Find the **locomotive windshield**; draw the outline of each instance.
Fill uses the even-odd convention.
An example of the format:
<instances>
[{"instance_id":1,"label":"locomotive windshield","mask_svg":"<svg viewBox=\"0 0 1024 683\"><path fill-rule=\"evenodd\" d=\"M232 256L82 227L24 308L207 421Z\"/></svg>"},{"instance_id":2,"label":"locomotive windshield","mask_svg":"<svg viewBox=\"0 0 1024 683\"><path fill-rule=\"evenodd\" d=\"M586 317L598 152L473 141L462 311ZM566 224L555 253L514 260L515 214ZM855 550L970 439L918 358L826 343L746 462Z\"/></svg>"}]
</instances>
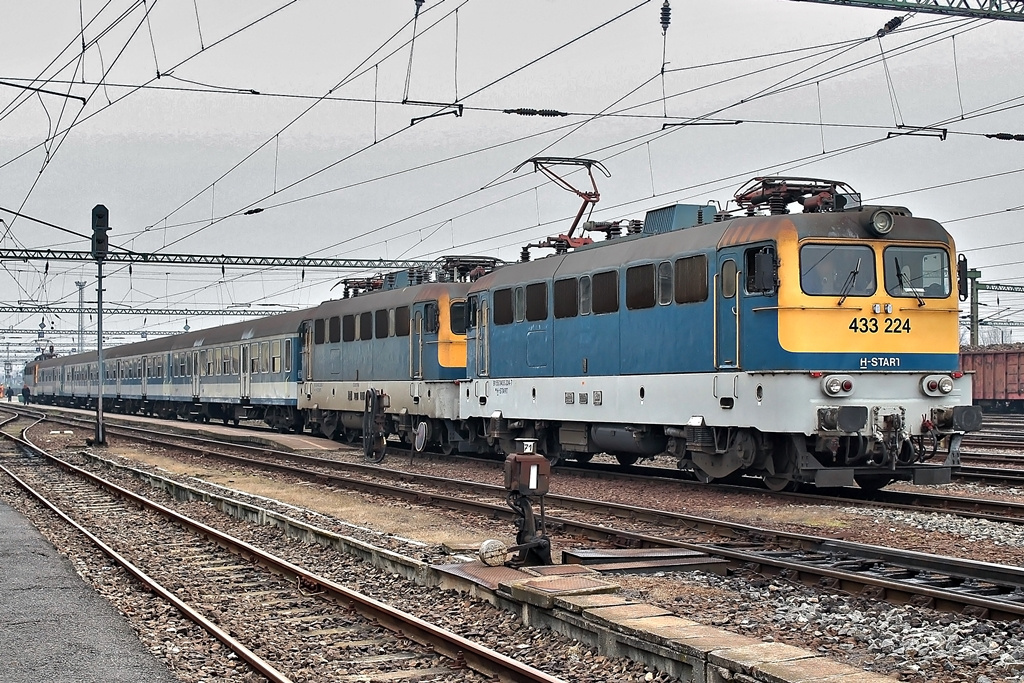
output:
<instances>
[{"instance_id":1,"label":"locomotive windshield","mask_svg":"<svg viewBox=\"0 0 1024 683\"><path fill-rule=\"evenodd\" d=\"M874 251L870 247L855 245L830 245L808 244L801 248L800 257L801 287L805 293L812 295L844 296L868 296L875 292L876 287Z\"/></svg>"},{"instance_id":2,"label":"locomotive windshield","mask_svg":"<svg viewBox=\"0 0 1024 683\"><path fill-rule=\"evenodd\" d=\"M945 250L935 247L898 247L892 246L885 249L883 257L885 272L885 288L890 295L900 297L945 298L949 296L951 289L951 276L948 256Z\"/></svg>"}]
</instances>

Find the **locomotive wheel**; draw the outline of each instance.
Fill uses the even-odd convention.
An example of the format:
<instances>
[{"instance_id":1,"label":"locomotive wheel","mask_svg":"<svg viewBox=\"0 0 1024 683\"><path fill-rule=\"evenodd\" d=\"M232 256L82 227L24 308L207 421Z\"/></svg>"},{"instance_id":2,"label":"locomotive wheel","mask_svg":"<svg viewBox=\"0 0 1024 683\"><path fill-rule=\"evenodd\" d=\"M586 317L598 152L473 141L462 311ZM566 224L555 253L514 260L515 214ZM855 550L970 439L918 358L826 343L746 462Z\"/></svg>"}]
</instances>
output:
<instances>
[{"instance_id":1,"label":"locomotive wheel","mask_svg":"<svg viewBox=\"0 0 1024 683\"><path fill-rule=\"evenodd\" d=\"M893 481L892 477L885 475L862 474L854 476L855 481L860 488L869 491L876 491L880 490Z\"/></svg>"},{"instance_id":2,"label":"locomotive wheel","mask_svg":"<svg viewBox=\"0 0 1024 683\"><path fill-rule=\"evenodd\" d=\"M799 437L790 436L785 439L784 444L780 444L781 448L776 448L768 464L772 471L765 471L761 478L768 489L775 492L794 491L798 488L798 483L794 481L792 477L797 471L797 464L799 460L797 449L805 448L803 444L796 441Z\"/></svg>"},{"instance_id":3,"label":"locomotive wheel","mask_svg":"<svg viewBox=\"0 0 1024 683\"><path fill-rule=\"evenodd\" d=\"M345 443L351 444L355 442L359 435L356 430L348 429L344 429L342 433L341 437Z\"/></svg>"},{"instance_id":4,"label":"locomotive wheel","mask_svg":"<svg viewBox=\"0 0 1024 683\"><path fill-rule=\"evenodd\" d=\"M321 424L321 431L326 438L333 439L338 431L338 426L339 422L337 414L333 412L328 412L323 417Z\"/></svg>"}]
</instances>

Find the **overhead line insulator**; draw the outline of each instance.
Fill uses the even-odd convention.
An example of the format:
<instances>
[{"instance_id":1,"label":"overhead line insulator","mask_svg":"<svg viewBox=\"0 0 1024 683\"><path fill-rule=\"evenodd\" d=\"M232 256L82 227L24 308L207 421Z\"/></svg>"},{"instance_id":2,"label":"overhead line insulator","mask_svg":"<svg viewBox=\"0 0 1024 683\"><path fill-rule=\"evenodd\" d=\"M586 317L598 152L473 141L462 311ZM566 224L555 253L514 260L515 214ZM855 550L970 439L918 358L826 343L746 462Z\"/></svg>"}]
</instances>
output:
<instances>
[{"instance_id":1,"label":"overhead line insulator","mask_svg":"<svg viewBox=\"0 0 1024 683\"><path fill-rule=\"evenodd\" d=\"M516 109L507 109L503 110L503 113L527 116L558 117L568 116L569 113L551 109L514 108Z\"/></svg>"},{"instance_id":2,"label":"overhead line insulator","mask_svg":"<svg viewBox=\"0 0 1024 683\"><path fill-rule=\"evenodd\" d=\"M898 28L904 21L905 17L894 17L887 22L883 27L876 32L876 37L880 38Z\"/></svg>"},{"instance_id":3,"label":"overhead line insulator","mask_svg":"<svg viewBox=\"0 0 1024 683\"><path fill-rule=\"evenodd\" d=\"M668 0L665 0L661 8L660 18L660 22L663 32L663 36L666 35L671 21L671 8Z\"/></svg>"},{"instance_id":4,"label":"overhead line insulator","mask_svg":"<svg viewBox=\"0 0 1024 683\"><path fill-rule=\"evenodd\" d=\"M1005 140L1024 141L1024 135L1020 134L1000 133L994 134L986 134L985 137L995 139L1001 140Z\"/></svg>"}]
</instances>

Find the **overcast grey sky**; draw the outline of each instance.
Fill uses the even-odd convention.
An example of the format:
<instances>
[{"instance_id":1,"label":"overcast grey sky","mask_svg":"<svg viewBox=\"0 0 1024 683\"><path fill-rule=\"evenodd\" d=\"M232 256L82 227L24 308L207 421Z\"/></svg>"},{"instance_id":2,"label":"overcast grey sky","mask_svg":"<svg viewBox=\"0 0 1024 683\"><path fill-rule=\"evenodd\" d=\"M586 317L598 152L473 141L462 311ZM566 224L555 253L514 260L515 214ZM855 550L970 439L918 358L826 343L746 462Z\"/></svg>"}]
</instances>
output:
<instances>
[{"instance_id":1,"label":"overcast grey sky","mask_svg":"<svg viewBox=\"0 0 1024 683\"><path fill-rule=\"evenodd\" d=\"M110 210L111 243L142 252L378 258L431 258L448 253L481 253L515 261L523 244L567 229L579 199L518 164L535 155L586 157L603 161L612 177L600 177L596 220L631 218L672 202L723 201L754 174L779 173L845 180L870 200L901 205L945 223L985 281L1024 285L1020 229L1024 142L991 140L984 133L1023 133L1022 24L916 14L879 41L874 32L901 13L778 0L673 1L671 25L664 39L659 21L662 0L425 0L413 34L414 0L164 0L0 1L6 34L0 46L0 123L0 205L86 236L92 207L102 202ZM308 306L341 294L337 281L354 273L204 268L109 264L105 299L112 307L199 308ZM88 281L86 301L95 301L95 263L6 263L0 277L0 301L77 305L77 281ZM89 248L82 238L1 212L4 248ZM181 330L184 317L109 315L106 329ZM0 315L0 326L76 330L77 316ZM984 313L1024 321L1024 295L986 295ZM440 111L438 106L402 105L403 100L464 104L463 116L444 115L410 126L410 119ZM886 137L900 125L940 127L947 135ZM572 115L554 118L515 116L502 109L555 109ZM661 127L706 116L740 125ZM233 321L226 317L191 318L192 329ZM87 101L19 89L11 84L70 94Z\"/></svg>"}]
</instances>

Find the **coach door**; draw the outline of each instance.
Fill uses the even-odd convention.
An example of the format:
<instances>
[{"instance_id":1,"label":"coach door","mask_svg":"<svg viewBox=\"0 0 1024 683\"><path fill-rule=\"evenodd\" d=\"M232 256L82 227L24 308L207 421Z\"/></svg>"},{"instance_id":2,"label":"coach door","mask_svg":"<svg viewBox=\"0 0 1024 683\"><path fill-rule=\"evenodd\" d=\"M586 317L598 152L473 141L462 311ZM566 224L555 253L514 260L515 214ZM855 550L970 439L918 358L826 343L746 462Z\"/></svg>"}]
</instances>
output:
<instances>
[{"instance_id":1,"label":"coach door","mask_svg":"<svg viewBox=\"0 0 1024 683\"><path fill-rule=\"evenodd\" d=\"M239 369L240 385L240 399L250 399L251 376L250 351L248 344L240 344L240 356L241 360Z\"/></svg>"},{"instance_id":2,"label":"coach door","mask_svg":"<svg viewBox=\"0 0 1024 683\"><path fill-rule=\"evenodd\" d=\"M410 338L410 374L413 379L422 379L422 372L423 340L423 310L415 310L411 323Z\"/></svg>"},{"instance_id":3,"label":"coach door","mask_svg":"<svg viewBox=\"0 0 1024 683\"><path fill-rule=\"evenodd\" d=\"M116 364L116 375L115 379L116 393L117 396L120 396L122 388L121 389L122 381L122 361L117 359Z\"/></svg>"},{"instance_id":4,"label":"coach door","mask_svg":"<svg viewBox=\"0 0 1024 683\"><path fill-rule=\"evenodd\" d=\"M739 350L738 320L739 302L738 304L740 273L737 265L739 257L735 254L729 253L719 255L719 265L715 279L715 369L738 369L740 365Z\"/></svg>"},{"instance_id":5,"label":"coach door","mask_svg":"<svg viewBox=\"0 0 1024 683\"><path fill-rule=\"evenodd\" d=\"M141 396L144 400L147 396L147 381L149 374L150 361L148 357L143 357L141 360L141 371L140 375L141 387Z\"/></svg>"},{"instance_id":6,"label":"coach door","mask_svg":"<svg viewBox=\"0 0 1024 683\"><path fill-rule=\"evenodd\" d=\"M195 399L199 396L200 388L200 367L199 352L195 349L192 353L192 394Z\"/></svg>"}]
</instances>

